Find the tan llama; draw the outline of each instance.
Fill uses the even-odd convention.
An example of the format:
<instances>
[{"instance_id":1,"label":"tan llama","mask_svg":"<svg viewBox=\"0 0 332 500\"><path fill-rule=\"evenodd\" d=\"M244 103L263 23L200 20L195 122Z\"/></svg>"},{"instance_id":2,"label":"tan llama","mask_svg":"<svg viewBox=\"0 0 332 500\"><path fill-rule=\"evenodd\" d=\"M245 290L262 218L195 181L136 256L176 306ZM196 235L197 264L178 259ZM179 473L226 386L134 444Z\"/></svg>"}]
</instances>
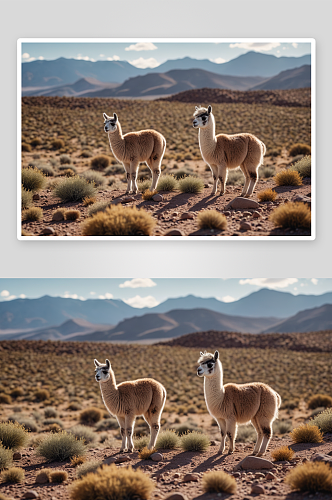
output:
<instances>
[{"instance_id":1,"label":"tan llama","mask_svg":"<svg viewBox=\"0 0 332 500\"><path fill-rule=\"evenodd\" d=\"M160 420L166 399L166 390L162 384L153 379L147 378L123 382L117 386L114 373L111 367L110 361L106 359L105 364L101 364L95 358L95 379L99 382L103 401L109 413L117 418L120 428L122 439L121 453L128 445L128 450L132 452L134 450L133 435L133 431L136 417L142 415L150 427L150 441L148 446L149 450L154 448L160 428Z\"/></svg>"},{"instance_id":2,"label":"tan llama","mask_svg":"<svg viewBox=\"0 0 332 500\"><path fill-rule=\"evenodd\" d=\"M210 167L212 171L214 182L213 184L212 195L216 195L218 182L220 179L221 185L220 195L224 194L229 169L235 169L240 167L245 177L245 182L241 196L250 197L253 192L258 179L258 168L263 162L263 157L266 151L265 144L252 134L247 133L243 133L232 135L220 134L215 136L215 119L212 113L212 107L208 105L208 108L196 107L193 123L194 128L199 128L199 143L201 154L203 159Z\"/></svg>"},{"instance_id":3,"label":"tan llama","mask_svg":"<svg viewBox=\"0 0 332 500\"><path fill-rule=\"evenodd\" d=\"M115 112L112 118L105 113L103 113L104 121L104 129L108 136L112 152L116 159L123 164L126 172L128 184L126 194L130 193L132 188L133 194L138 192L137 179L138 168L140 163L145 162L152 173L152 180L151 191L155 191L161 172L161 164L165 151L166 145L166 141L162 134L154 130L144 130L136 132L131 132L123 135L120 123Z\"/></svg>"},{"instance_id":4,"label":"tan llama","mask_svg":"<svg viewBox=\"0 0 332 500\"><path fill-rule=\"evenodd\" d=\"M256 382L244 384L236 384L230 383L223 386L223 372L218 351L213 354L205 352L199 354L197 375L204 378L204 392L207 408L212 417L217 421L221 435L221 444L218 453L224 453L226 434L229 439L229 454L233 453L238 424L252 423L257 433L257 440L252 454L259 456L264 455L272 435L272 423L277 417L281 402L281 396L269 386L263 383Z\"/></svg>"}]
</instances>

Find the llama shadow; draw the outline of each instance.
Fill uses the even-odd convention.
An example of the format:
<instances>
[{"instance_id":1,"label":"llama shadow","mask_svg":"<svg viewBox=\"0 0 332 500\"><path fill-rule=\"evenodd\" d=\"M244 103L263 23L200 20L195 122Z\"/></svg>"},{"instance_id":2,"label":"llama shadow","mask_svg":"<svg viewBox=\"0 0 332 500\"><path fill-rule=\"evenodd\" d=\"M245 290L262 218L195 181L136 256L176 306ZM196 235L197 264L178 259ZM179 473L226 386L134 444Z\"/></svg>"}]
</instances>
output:
<instances>
[{"instance_id":1,"label":"llama shadow","mask_svg":"<svg viewBox=\"0 0 332 500\"><path fill-rule=\"evenodd\" d=\"M167 204L156 211L157 214L162 213L167 210L174 209L187 204L188 200L193 196L195 196L195 193L180 193L182 194L178 194L171 199Z\"/></svg>"},{"instance_id":2,"label":"llama shadow","mask_svg":"<svg viewBox=\"0 0 332 500\"><path fill-rule=\"evenodd\" d=\"M318 448L324 445L326 443L324 442L320 443L298 443L292 444L288 447L290 448L295 452L303 451L304 450Z\"/></svg>"},{"instance_id":3,"label":"llama shadow","mask_svg":"<svg viewBox=\"0 0 332 500\"><path fill-rule=\"evenodd\" d=\"M214 467L219 466L224 463L228 456L228 454L218 455L220 454L216 453L217 454L210 457L205 461L197 465L198 466L192 469L192 473L196 472L198 473L202 472L206 472L208 469L212 469Z\"/></svg>"},{"instance_id":4,"label":"llama shadow","mask_svg":"<svg viewBox=\"0 0 332 500\"><path fill-rule=\"evenodd\" d=\"M304 186L302 185L300 186L277 186L273 187L273 191L274 191L279 194L287 193L289 192L296 191L302 188Z\"/></svg>"},{"instance_id":5,"label":"llama shadow","mask_svg":"<svg viewBox=\"0 0 332 500\"><path fill-rule=\"evenodd\" d=\"M216 496L216 493L203 493L196 496L191 497L192 500L215 500ZM226 493L218 493L218 499L220 498L221 500L230 498L234 495Z\"/></svg>"},{"instance_id":6,"label":"llama shadow","mask_svg":"<svg viewBox=\"0 0 332 500\"><path fill-rule=\"evenodd\" d=\"M189 209L189 211L199 211L205 208L211 204L215 203L217 197L218 198L220 197L217 195L212 195L212 194L207 196L198 202Z\"/></svg>"}]
</instances>

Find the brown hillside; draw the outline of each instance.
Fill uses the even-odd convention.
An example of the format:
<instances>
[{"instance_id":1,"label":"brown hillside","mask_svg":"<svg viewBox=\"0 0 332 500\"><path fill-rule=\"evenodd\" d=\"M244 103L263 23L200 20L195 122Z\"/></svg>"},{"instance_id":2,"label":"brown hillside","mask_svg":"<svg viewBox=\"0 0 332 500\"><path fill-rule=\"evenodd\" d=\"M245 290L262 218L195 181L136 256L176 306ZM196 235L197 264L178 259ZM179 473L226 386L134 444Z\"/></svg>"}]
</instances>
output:
<instances>
[{"instance_id":1,"label":"brown hillside","mask_svg":"<svg viewBox=\"0 0 332 500\"><path fill-rule=\"evenodd\" d=\"M159 100L173 102L194 103L198 105L203 105L209 103L236 103L259 104L264 104L289 107L310 107L311 103L311 88L283 90L267 90L245 91L239 91L219 89L202 88L182 92Z\"/></svg>"}]
</instances>

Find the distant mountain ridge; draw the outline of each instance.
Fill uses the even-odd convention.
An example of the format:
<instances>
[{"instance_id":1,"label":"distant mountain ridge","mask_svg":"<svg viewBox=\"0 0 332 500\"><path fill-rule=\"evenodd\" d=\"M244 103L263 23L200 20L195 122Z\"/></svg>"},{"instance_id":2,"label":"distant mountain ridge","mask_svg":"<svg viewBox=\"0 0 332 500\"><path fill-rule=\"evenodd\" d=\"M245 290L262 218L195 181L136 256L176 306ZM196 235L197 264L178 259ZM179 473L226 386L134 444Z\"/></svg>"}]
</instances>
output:
<instances>
[{"instance_id":1,"label":"distant mountain ridge","mask_svg":"<svg viewBox=\"0 0 332 500\"><path fill-rule=\"evenodd\" d=\"M254 86L249 90L266 90L285 89L283 90L311 87L311 65L305 65L298 68L283 71L276 76L272 77L265 81Z\"/></svg>"}]
</instances>

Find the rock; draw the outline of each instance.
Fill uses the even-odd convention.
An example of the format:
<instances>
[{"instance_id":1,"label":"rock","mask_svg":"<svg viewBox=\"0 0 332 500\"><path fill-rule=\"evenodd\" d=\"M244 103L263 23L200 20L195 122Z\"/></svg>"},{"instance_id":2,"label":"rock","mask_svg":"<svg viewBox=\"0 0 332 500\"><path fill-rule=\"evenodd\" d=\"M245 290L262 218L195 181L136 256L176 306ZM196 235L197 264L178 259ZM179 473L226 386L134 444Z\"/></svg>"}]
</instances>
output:
<instances>
[{"instance_id":1,"label":"rock","mask_svg":"<svg viewBox=\"0 0 332 500\"><path fill-rule=\"evenodd\" d=\"M264 478L265 476L264 474L259 472L260 473L256 473L254 477L256 478L254 479Z\"/></svg>"},{"instance_id":2,"label":"rock","mask_svg":"<svg viewBox=\"0 0 332 500\"><path fill-rule=\"evenodd\" d=\"M163 201L163 196L160 194L156 194L152 197L153 201L154 201L158 202Z\"/></svg>"},{"instance_id":3,"label":"rock","mask_svg":"<svg viewBox=\"0 0 332 500\"><path fill-rule=\"evenodd\" d=\"M52 219L54 221L63 221L64 219L64 213L61 211L57 211L53 214Z\"/></svg>"},{"instance_id":4,"label":"rock","mask_svg":"<svg viewBox=\"0 0 332 500\"><path fill-rule=\"evenodd\" d=\"M34 202L35 201L40 200L40 195L38 193L34 193L32 198Z\"/></svg>"},{"instance_id":5,"label":"rock","mask_svg":"<svg viewBox=\"0 0 332 500\"><path fill-rule=\"evenodd\" d=\"M258 495L263 494L265 494L265 490L263 486L257 484L253 484L251 488L251 493L258 494Z\"/></svg>"},{"instance_id":6,"label":"rock","mask_svg":"<svg viewBox=\"0 0 332 500\"><path fill-rule=\"evenodd\" d=\"M125 455L120 455L116 458L115 462L117 465L117 463L121 463L126 462L131 460L131 458L129 456Z\"/></svg>"},{"instance_id":7,"label":"rock","mask_svg":"<svg viewBox=\"0 0 332 500\"><path fill-rule=\"evenodd\" d=\"M266 480L272 480L276 479L276 477L272 472L268 472L265 477Z\"/></svg>"},{"instance_id":8,"label":"rock","mask_svg":"<svg viewBox=\"0 0 332 500\"><path fill-rule=\"evenodd\" d=\"M227 205L227 208L240 209L255 209L259 207L259 204L255 201L254 200L242 197L238 197L234 199Z\"/></svg>"},{"instance_id":9,"label":"rock","mask_svg":"<svg viewBox=\"0 0 332 500\"><path fill-rule=\"evenodd\" d=\"M116 205L121 203L122 201L121 199L117 198L113 200L112 199L111 204L112 204Z\"/></svg>"},{"instance_id":10,"label":"rock","mask_svg":"<svg viewBox=\"0 0 332 500\"><path fill-rule=\"evenodd\" d=\"M39 498L38 493L34 490L28 490L22 497L22 498L27 499L34 499Z\"/></svg>"},{"instance_id":11,"label":"rock","mask_svg":"<svg viewBox=\"0 0 332 500\"><path fill-rule=\"evenodd\" d=\"M261 458L253 456L246 456L242 461L237 464L236 465L233 470L236 471L243 469L246 470L253 470L270 469L274 468L274 464L268 460Z\"/></svg>"},{"instance_id":12,"label":"rock","mask_svg":"<svg viewBox=\"0 0 332 500\"><path fill-rule=\"evenodd\" d=\"M217 446L218 443L216 441L212 440L210 442L210 446Z\"/></svg>"},{"instance_id":13,"label":"rock","mask_svg":"<svg viewBox=\"0 0 332 500\"><path fill-rule=\"evenodd\" d=\"M232 474L233 476L233 477L237 478L241 477L241 473L240 472L236 472Z\"/></svg>"},{"instance_id":14,"label":"rock","mask_svg":"<svg viewBox=\"0 0 332 500\"><path fill-rule=\"evenodd\" d=\"M174 493L166 497L165 498L164 500L187 500L187 496L184 495L180 493Z\"/></svg>"},{"instance_id":15,"label":"rock","mask_svg":"<svg viewBox=\"0 0 332 500\"><path fill-rule=\"evenodd\" d=\"M311 204L311 198L305 196L297 195L299 196L295 196L292 201L297 202L301 202L307 204L310 208Z\"/></svg>"},{"instance_id":16,"label":"rock","mask_svg":"<svg viewBox=\"0 0 332 500\"><path fill-rule=\"evenodd\" d=\"M178 216L180 214L177 212L173 212L172 215L174 217Z\"/></svg>"},{"instance_id":17,"label":"rock","mask_svg":"<svg viewBox=\"0 0 332 500\"><path fill-rule=\"evenodd\" d=\"M189 219L194 219L194 214L190 212L183 212L181 215L180 219L182 220Z\"/></svg>"},{"instance_id":18,"label":"rock","mask_svg":"<svg viewBox=\"0 0 332 500\"><path fill-rule=\"evenodd\" d=\"M45 227L41 232L40 234L43 235L54 235L55 233L54 229L51 227Z\"/></svg>"},{"instance_id":19,"label":"rock","mask_svg":"<svg viewBox=\"0 0 332 500\"><path fill-rule=\"evenodd\" d=\"M240 223L239 229L242 230L246 231L251 229L251 225L250 223L243 220Z\"/></svg>"},{"instance_id":20,"label":"rock","mask_svg":"<svg viewBox=\"0 0 332 500\"><path fill-rule=\"evenodd\" d=\"M326 463L332 465L332 456L326 454L320 453L316 453L312 455L310 460L314 462L316 462L317 461Z\"/></svg>"},{"instance_id":21,"label":"rock","mask_svg":"<svg viewBox=\"0 0 332 500\"><path fill-rule=\"evenodd\" d=\"M117 461L116 457L107 457L109 458L105 458L103 461L103 464L108 465L113 464L111 463L116 463L116 459Z\"/></svg>"},{"instance_id":22,"label":"rock","mask_svg":"<svg viewBox=\"0 0 332 500\"><path fill-rule=\"evenodd\" d=\"M253 218L260 218L260 213L258 211L254 211L252 214Z\"/></svg>"},{"instance_id":23,"label":"rock","mask_svg":"<svg viewBox=\"0 0 332 500\"><path fill-rule=\"evenodd\" d=\"M226 216L230 216L231 214L232 213L228 211L224 211L223 214Z\"/></svg>"},{"instance_id":24,"label":"rock","mask_svg":"<svg viewBox=\"0 0 332 500\"><path fill-rule=\"evenodd\" d=\"M122 203L128 203L136 200L135 199L135 198L131 196L129 196L124 198L123 198L121 202Z\"/></svg>"},{"instance_id":25,"label":"rock","mask_svg":"<svg viewBox=\"0 0 332 500\"><path fill-rule=\"evenodd\" d=\"M245 213L244 211L242 215L247 217L252 215L252 212L250 212L246 211Z\"/></svg>"},{"instance_id":26,"label":"rock","mask_svg":"<svg viewBox=\"0 0 332 500\"><path fill-rule=\"evenodd\" d=\"M152 460L158 462L163 460L163 455L160 453L153 453L150 457Z\"/></svg>"},{"instance_id":27,"label":"rock","mask_svg":"<svg viewBox=\"0 0 332 500\"><path fill-rule=\"evenodd\" d=\"M180 478L180 473L175 473L173 476L174 479L176 479Z\"/></svg>"},{"instance_id":28,"label":"rock","mask_svg":"<svg viewBox=\"0 0 332 500\"><path fill-rule=\"evenodd\" d=\"M184 235L181 231L177 229L172 229L174 230L171 230L164 234L164 236L184 236Z\"/></svg>"},{"instance_id":29,"label":"rock","mask_svg":"<svg viewBox=\"0 0 332 500\"><path fill-rule=\"evenodd\" d=\"M194 473L188 473L190 474L186 474L183 479L183 482L198 482L198 475Z\"/></svg>"},{"instance_id":30,"label":"rock","mask_svg":"<svg viewBox=\"0 0 332 500\"><path fill-rule=\"evenodd\" d=\"M14 452L13 456L13 460L16 461L21 459L22 457L21 453L19 452Z\"/></svg>"},{"instance_id":31,"label":"rock","mask_svg":"<svg viewBox=\"0 0 332 500\"><path fill-rule=\"evenodd\" d=\"M204 186L206 188L210 188L213 186L211 184L207 183L205 183Z\"/></svg>"},{"instance_id":32,"label":"rock","mask_svg":"<svg viewBox=\"0 0 332 500\"><path fill-rule=\"evenodd\" d=\"M38 484L44 484L49 483L49 477L47 473L42 471L41 471L36 478L35 483Z\"/></svg>"}]
</instances>

